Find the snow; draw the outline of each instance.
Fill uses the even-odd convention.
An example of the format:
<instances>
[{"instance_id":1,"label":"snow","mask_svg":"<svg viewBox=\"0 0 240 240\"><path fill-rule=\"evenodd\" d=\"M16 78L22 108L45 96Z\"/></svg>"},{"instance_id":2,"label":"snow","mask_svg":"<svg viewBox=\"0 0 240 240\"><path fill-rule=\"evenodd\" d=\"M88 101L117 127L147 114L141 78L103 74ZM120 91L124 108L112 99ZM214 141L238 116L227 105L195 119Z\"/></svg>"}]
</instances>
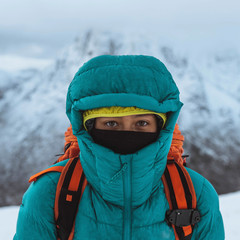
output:
<instances>
[{"instance_id":1,"label":"snow","mask_svg":"<svg viewBox=\"0 0 240 240\"><path fill-rule=\"evenodd\" d=\"M238 233L239 229L239 223L240 207L239 203L240 199L240 190L239 192L231 193L223 195L220 196L220 207L223 218L225 229L225 238L228 240L235 240L239 239ZM18 211L19 211L19 207L17 206L12 206L8 207L4 207L0 208L0 239L8 240L12 239L15 233L16 224Z\"/></svg>"},{"instance_id":2,"label":"snow","mask_svg":"<svg viewBox=\"0 0 240 240\"><path fill-rule=\"evenodd\" d=\"M16 224L19 207L17 206L12 206L8 207L1 207L0 210L0 239L8 240L12 239L16 231Z\"/></svg>"},{"instance_id":3,"label":"snow","mask_svg":"<svg viewBox=\"0 0 240 240\"><path fill-rule=\"evenodd\" d=\"M11 72L15 71L14 72L26 69L32 68L41 70L53 63L53 60L47 59L42 59L30 57L26 57L8 54L4 54L6 55L0 55L0 70L2 70Z\"/></svg>"},{"instance_id":4,"label":"snow","mask_svg":"<svg viewBox=\"0 0 240 240\"><path fill-rule=\"evenodd\" d=\"M239 225L240 207L239 203L240 201L240 190L239 192L231 193L220 196L220 207L223 217L224 224L225 228L225 235L227 240L235 240L239 239L239 232L240 223Z\"/></svg>"}]
</instances>

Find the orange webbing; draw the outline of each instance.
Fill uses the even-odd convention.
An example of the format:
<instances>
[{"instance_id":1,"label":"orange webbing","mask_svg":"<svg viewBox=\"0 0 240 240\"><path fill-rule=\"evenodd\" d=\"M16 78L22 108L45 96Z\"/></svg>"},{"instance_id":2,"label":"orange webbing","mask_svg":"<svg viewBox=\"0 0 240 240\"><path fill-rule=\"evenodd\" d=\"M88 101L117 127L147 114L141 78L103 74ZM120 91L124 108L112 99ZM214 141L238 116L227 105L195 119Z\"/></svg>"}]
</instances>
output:
<instances>
[{"instance_id":1,"label":"orange webbing","mask_svg":"<svg viewBox=\"0 0 240 240\"><path fill-rule=\"evenodd\" d=\"M191 208L195 210L197 202L196 197L196 196L192 181L187 171L181 163L176 163L172 162L168 163L166 168L167 168L169 175L169 181L172 183L168 183L165 174L162 177L162 179L164 186L166 197L169 203L170 210L173 210L173 205L170 191L169 186L172 185L172 188L174 196L176 201L177 207L177 209L188 209L188 205L187 202L184 188L183 183L181 179L180 174L178 170L176 165L178 165L181 169L183 173L187 183L190 193L192 197L192 204ZM192 232L192 226L191 225L182 227L182 231L184 232L184 237L188 236L193 233ZM173 224L172 226L175 234L175 238L179 240L178 232L177 234L176 228Z\"/></svg>"},{"instance_id":2,"label":"orange webbing","mask_svg":"<svg viewBox=\"0 0 240 240\"><path fill-rule=\"evenodd\" d=\"M80 200L87 184L87 181L84 175L83 174L83 170L79 158L75 166L69 183L68 188L69 191L78 191L80 182L83 177L83 179L81 191ZM57 221L59 215L58 206L60 205L58 205L60 194L65 178L70 166L75 158L71 158L67 163L61 175L58 183L56 195L55 200L55 220ZM68 240L73 240L74 235L75 223L75 219L73 224L71 232L68 238Z\"/></svg>"},{"instance_id":3,"label":"orange webbing","mask_svg":"<svg viewBox=\"0 0 240 240\"><path fill-rule=\"evenodd\" d=\"M178 209L188 209L184 188L178 171L175 164L168 164L168 166L167 166L170 176L172 183L175 196L177 203ZM182 227L185 236L187 236L192 233L192 228L190 224L189 226ZM181 165L180 163L179 165Z\"/></svg>"},{"instance_id":4,"label":"orange webbing","mask_svg":"<svg viewBox=\"0 0 240 240\"><path fill-rule=\"evenodd\" d=\"M184 167L183 165L184 161L182 157L183 151L184 151L183 147L184 137L179 129L178 123L177 125L176 123L175 128L173 133L173 137L169 153L167 158L170 159L174 159L174 161L178 162L179 167L181 168L186 179L190 192L192 196L192 208L195 209L197 203L196 196L192 181L187 171ZM175 164L169 164L168 168L176 198L177 204L179 209L187 209L187 206L185 194L183 186L177 169L176 168ZM172 209L172 204L171 202L169 190L166 181L165 177L164 175L162 179L165 187L166 196L169 203L170 209ZM186 226L182 228L185 236L191 235L192 231L192 226ZM173 226L175 234L176 239L178 239L178 236L174 226Z\"/></svg>"},{"instance_id":5,"label":"orange webbing","mask_svg":"<svg viewBox=\"0 0 240 240\"><path fill-rule=\"evenodd\" d=\"M68 171L69 167L74 159L75 158L71 158L67 163L64 168L61 175L60 176L57 187L56 191L55 200L55 205L54 209L55 219L57 221L59 215L58 208L58 203L59 197L62 187L67 171Z\"/></svg>"},{"instance_id":6,"label":"orange webbing","mask_svg":"<svg viewBox=\"0 0 240 240\"><path fill-rule=\"evenodd\" d=\"M179 126L176 124L173 134L173 137L170 149L167 158L169 160L174 160L178 165L181 169L184 175L191 194L192 196L192 208L196 208L196 197L194 188L190 177L187 171L184 167L183 164L185 160L182 158L184 137L179 129ZM184 189L178 170L175 164L171 163L166 165L170 176L170 180L172 183L174 194L175 196L178 209L186 209L188 208ZM166 197L169 203L169 206L172 211L173 209L172 201L170 196L170 192L167 181L165 175L163 175L162 180L164 185ZM188 226L182 227L185 236L191 235L192 231L192 226L190 225ZM174 225L172 225L175 235L175 239L179 239L176 229Z\"/></svg>"},{"instance_id":7,"label":"orange webbing","mask_svg":"<svg viewBox=\"0 0 240 240\"><path fill-rule=\"evenodd\" d=\"M168 164L167 166L170 176L172 183L175 196L177 203L178 208L181 209L186 209L188 208L186 199L185 194L185 192L182 183L179 173L175 165L176 164Z\"/></svg>"},{"instance_id":8,"label":"orange webbing","mask_svg":"<svg viewBox=\"0 0 240 240\"><path fill-rule=\"evenodd\" d=\"M64 150L69 143L70 145L61 157L58 158L57 162L59 162L70 158L74 158L78 156L80 151L77 140L77 137L73 135L72 128L71 124L70 126L65 133L65 141Z\"/></svg>"},{"instance_id":9,"label":"orange webbing","mask_svg":"<svg viewBox=\"0 0 240 240\"><path fill-rule=\"evenodd\" d=\"M173 159L178 162L182 164L183 164L183 162L182 155L184 150L183 149L184 136L182 135L180 130L178 124L176 124L175 127L173 134L172 142L171 145L167 158L168 160Z\"/></svg>"},{"instance_id":10,"label":"orange webbing","mask_svg":"<svg viewBox=\"0 0 240 240\"><path fill-rule=\"evenodd\" d=\"M69 187L68 189L73 191L77 191L78 190L79 182L81 178L83 171L79 160L76 165L70 182ZM75 221L74 219L74 223L70 234L68 240L73 240L75 227ZM80 200L82 196L84 191L87 184L87 181L85 177L84 180L81 191Z\"/></svg>"},{"instance_id":11,"label":"orange webbing","mask_svg":"<svg viewBox=\"0 0 240 240\"><path fill-rule=\"evenodd\" d=\"M191 225L187 226L183 226L182 228L184 232L185 237L191 234L192 234L192 232L193 230Z\"/></svg>"},{"instance_id":12,"label":"orange webbing","mask_svg":"<svg viewBox=\"0 0 240 240\"><path fill-rule=\"evenodd\" d=\"M182 169L182 170L187 181L189 189L191 193L192 197L192 208L196 208L197 201L195 192L191 178L187 171L183 165L184 160L182 158L183 151L184 151L183 147L184 137L179 129L178 123L177 125L176 123L175 128L173 133L173 137L169 153L168 154L168 160L173 159L180 164L177 165Z\"/></svg>"},{"instance_id":13,"label":"orange webbing","mask_svg":"<svg viewBox=\"0 0 240 240\"><path fill-rule=\"evenodd\" d=\"M55 172L53 171L58 172L62 172L62 171L64 167L62 166L55 166L51 167L40 172L30 177L29 182L30 183L37 180L38 178L39 177L46 173L51 172Z\"/></svg>"},{"instance_id":14,"label":"orange webbing","mask_svg":"<svg viewBox=\"0 0 240 240\"><path fill-rule=\"evenodd\" d=\"M186 169L180 164L179 165L179 166L182 170L187 181L188 186L192 197L192 208L195 209L196 209L197 204L197 200L195 190L190 176Z\"/></svg>"},{"instance_id":15,"label":"orange webbing","mask_svg":"<svg viewBox=\"0 0 240 240\"><path fill-rule=\"evenodd\" d=\"M172 203L170 196L170 194L166 178L165 179L165 174L164 176L163 174L162 179L164 186L165 193L167 200L169 204L170 210L174 209L173 208ZM174 232L175 236L175 240L179 240L178 235L177 233L174 225L172 225Z\"/></svg>"}]
</instances>

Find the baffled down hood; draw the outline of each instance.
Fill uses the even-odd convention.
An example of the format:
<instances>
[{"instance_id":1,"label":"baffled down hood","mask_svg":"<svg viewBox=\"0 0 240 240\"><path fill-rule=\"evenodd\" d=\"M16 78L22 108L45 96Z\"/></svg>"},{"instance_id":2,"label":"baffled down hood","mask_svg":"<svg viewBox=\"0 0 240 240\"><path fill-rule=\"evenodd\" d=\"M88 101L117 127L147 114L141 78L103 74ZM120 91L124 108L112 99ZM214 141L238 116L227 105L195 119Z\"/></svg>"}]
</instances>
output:
<instances>
[{"instance_id":1,"label":"baffled down hood","mask_svg":"<svg viewBox=\"0 0 240 240\"><path fill-rule=\"evenodd\" d=\"M74 134L77 135L84 130L82 122L82 112L88 109L103 107L116 106L128 107L133 106L157 112L169 112L176 113L181 108L182 104L179 100L179 91L169 72L162 62L155 58L150 56L134 55L116 56L104 55L92 59L83 65L75 75L69 87L67 95L66 112L69 119L73 127ZM166 129L173 131L177 115L173 115L169 119L174 118L173 122L169 121Z\"/></svg>"},{"instance_id":2,"label":"baffled down hood","mask_svg":"<svg viewBox=\"0 0 240 240\"><path fill-rule=\"evenodd\" d=\"M107 55L94 58L83 65L76 74L68 89L66 109L67 115L72 125L73 133L77 138L80 149L80 158L82 166L88 181L99 194L106 200L115 204L124 205L124 192L126 188L123 181L126 171L131 177L130 183L132 205L136 206L144 202L149 197L159 184L162 175L166 166L167 157L172 139L172 135L182 104L179 99L179 91L171 75L162 62L153 57L147 56L111 56ZM91 137L83 126L82 114L85 110L109 106L136 107L162 113L167 113L167 121L156 142L149 145L135 153L124 155L118 154L109 149L94 143Z\"/></svg>"}]
</instances>

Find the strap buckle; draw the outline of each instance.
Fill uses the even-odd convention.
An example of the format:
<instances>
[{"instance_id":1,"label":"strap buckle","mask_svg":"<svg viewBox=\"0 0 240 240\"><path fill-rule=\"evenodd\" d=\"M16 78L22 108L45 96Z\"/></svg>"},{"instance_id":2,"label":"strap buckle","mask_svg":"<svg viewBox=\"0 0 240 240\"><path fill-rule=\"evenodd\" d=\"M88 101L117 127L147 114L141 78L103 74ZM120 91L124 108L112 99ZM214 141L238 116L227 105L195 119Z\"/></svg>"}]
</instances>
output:
<instances>
[{"instance_id":1,"label":"strap buckle","mask_svg":"<svg viewBox=\"0 0 240 240\"><path fill-rule=\"evenodd\" d=\"M182 227L190 225L193 225L199 222L201 217L200 216L200 212L196 209L177 209L173 210L168 210L166 213L166 220L169 225L173 224L174 225L178 227Z\"/></svg>"}]
</instances>

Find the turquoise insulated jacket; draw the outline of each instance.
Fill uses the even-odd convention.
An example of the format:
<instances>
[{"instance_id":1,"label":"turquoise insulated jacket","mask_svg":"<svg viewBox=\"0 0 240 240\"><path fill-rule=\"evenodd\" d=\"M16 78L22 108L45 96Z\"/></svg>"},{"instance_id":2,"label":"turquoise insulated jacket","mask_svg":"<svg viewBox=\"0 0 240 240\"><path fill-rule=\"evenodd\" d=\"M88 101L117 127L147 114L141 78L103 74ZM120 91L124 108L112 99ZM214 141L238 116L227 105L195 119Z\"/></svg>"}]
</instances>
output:
<instances>
[{"instance_id":1,"label":"turquoise insulated jacket","mask_svg":"<svg viewBox=\"0 0 240 240\"><path fill-rule=\"evenodd\" d=\"M74 134L77 138L80 149L80 160L88 183L81 200L76 218L74 240L102 239L107 240L147 240L170 240L175 239L173 230L165 221L165 214L169 207L165 194L161 178L166 166L168 152L170 148L173 132L182 104L179 100L179 91L171 75L162 62L155 58L148 56L101 56L91 60L83 65L76 74L68 89L66 111L72 125ZM133 154L121 155L95 143L83 127L82 114L84 110L109 106L119 106L126 107L133 106L154 111L167 113L168 119L165 128L161 131L157 141ZM14 240L51 240L56 239L56 228L54 220L54 202L59 173L47 173L31 185L24 195L18 218L17 229ZM195 225L192 240L220 240L224 239L224 232L222 219L219 209L218 196L211 184L200 175L192 170L187 169L192 179L197 198L197 207L201 214L201 221ZM57 164L65 165L67 160Z\"/></svg>"}]
</instances>

